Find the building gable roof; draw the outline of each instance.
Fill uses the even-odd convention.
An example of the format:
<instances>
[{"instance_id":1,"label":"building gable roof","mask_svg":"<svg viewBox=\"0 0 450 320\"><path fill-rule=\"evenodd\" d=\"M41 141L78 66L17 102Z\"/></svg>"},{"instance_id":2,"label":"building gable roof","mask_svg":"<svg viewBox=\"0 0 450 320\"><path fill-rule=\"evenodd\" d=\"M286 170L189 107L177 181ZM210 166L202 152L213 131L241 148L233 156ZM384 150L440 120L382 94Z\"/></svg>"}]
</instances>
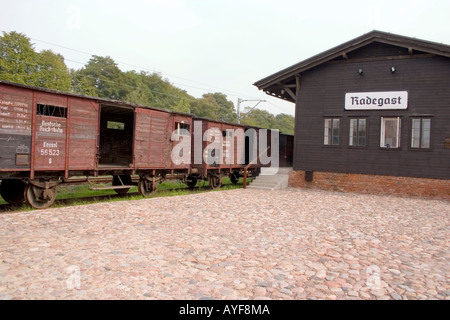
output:
<instances>
[{"instance_id":1,"label":"building gable roof","mask_svg":"<svg viewBox=\"0 0 450 320\"><path fill-rule=\"evenodd\" d=\"M295 77L305 71L332 60L346 55L351 52L376 42L394 46L408 48L409 52L418 51L450 58L450 46L442 44L394 34L374 30L361 36L302 61L294 65L273 74L254 83L258 89L263 90L268 94L287 100L294 102L295 98L292 90L288 89L294 87L295 81ZM291 84L283 89L290 91L289 95L283 96L279 95L276 90L271 90L276 88L279 89L283 87L283 84Z\"/></svg>"}]
</instances>

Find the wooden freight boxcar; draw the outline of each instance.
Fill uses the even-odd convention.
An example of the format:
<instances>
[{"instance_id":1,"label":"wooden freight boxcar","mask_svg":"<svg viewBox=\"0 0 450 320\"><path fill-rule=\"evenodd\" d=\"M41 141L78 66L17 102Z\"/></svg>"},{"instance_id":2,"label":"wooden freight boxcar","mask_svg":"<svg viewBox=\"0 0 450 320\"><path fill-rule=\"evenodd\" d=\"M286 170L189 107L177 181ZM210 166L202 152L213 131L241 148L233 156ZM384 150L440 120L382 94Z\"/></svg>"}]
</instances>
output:
<instances>
[{"instance_id":1,"label":"wooden freight boxcar","mask_svg":"<svg viewBox=\"0 0 450 320\"><path fill-rule=\"evenodd\" d=\"M1 195L9 203L19 203L25 200L35 208L44 208L49 206L55 201L57 185L68 182L70 177L78 176L95 177L102 175L112 175L114 188L121 192L125 192L132 186L131 175L139 175L139 190L144 196L156 190L157 181L162 181L168 174L186 177L190 171L189 163L174 164L171 160L171 150L179 141L172 138L173 130L182 124L185 129L190 130L192 118L188 115L132 105L124 102L88 97L48 90L0 81L0 163Z\"/></svg>"},{"instance_id":2,"label":"wooden freight boxcar","mask_svg":"<svg viewBox=\"0 0 450 320\"><path fill-rule=\"evenodd\" d=\"M212 188L220 188L223 176L228 176L233 184L236 184L245 171L248 171L249 176L257 174L262 166L260 159L270 148L270 143L271 131L239 124L229 123L199 118L193 118L193 138L191 156L191 171L187 181L188 186L194 187L198 180L207 180ZM268 146L260 146L259 139L261 132L268 135Z\"/></svg>"}]
</instances>

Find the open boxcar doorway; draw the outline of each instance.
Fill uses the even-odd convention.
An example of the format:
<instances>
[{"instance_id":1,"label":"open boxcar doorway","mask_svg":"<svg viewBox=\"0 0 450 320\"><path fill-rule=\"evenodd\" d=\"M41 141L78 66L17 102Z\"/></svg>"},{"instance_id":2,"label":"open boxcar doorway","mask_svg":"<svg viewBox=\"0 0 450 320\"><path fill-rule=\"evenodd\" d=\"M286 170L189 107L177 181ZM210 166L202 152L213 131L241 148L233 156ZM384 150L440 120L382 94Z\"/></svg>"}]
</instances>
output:
<instances>
[{"instance_id":1,"label":"open boxcar doorway","mask_svg":"<svg viewBox=\"0 0 450 320\"><path fill-rule=\"evenodd\" d=\"M99 148L99 165L104 166L122 166L129 167L133 162L133 146L134 124L134 109L130 108L107 105L101 105L100 127Z\"/></svg>"}]
</instances>

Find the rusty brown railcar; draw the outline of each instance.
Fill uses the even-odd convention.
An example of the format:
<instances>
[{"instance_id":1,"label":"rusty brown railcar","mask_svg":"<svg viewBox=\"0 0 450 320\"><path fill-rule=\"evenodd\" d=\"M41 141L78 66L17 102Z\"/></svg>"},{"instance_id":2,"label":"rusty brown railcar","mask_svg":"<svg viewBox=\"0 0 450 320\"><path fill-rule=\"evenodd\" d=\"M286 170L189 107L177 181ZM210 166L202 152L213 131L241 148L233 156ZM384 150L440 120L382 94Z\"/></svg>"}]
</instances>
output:
<instances>
[{"instance_id":1,"label":"rusty brown railcar","mask_svg":"<svg viewBox=\"0 0 450 320\"><path fill-rule=\"evenodd\" d=\"M261 167L273 165L270 163L262 163L261 159L265 156L271 156L272 139L271 141L272 131L251 126L205 119L193 117L193 136L191 160L191 171L186 183L191 187L194 187L198 180L207 180L212 188L218 188L221 186L223 177L228 176L233 184L237 183L240 177L244 176L244 172L250 176L256 176L259 172ZM260 139L263 135L266 138L262 144Z\"/></svg>"},{"instance_id":2,"label":"rusty brown railcar","mask_svg":"<svg viewBox=\"0 0 450 320\"><path fill-rule=\"evenodd\" d=\"M144 196L155 191L158 182L164 180L167 176L186 177L190 171L189 163L174 165L171 160L171 150L177 142L171 138L172 130L181 122L189 129L192 119L190 115L159 110L146 107L136 106L123 102L82 96L0 81L0 163L1 195L8 203L19 203L25 200L35 208L46 208L54 202L56 195L56 186L62 183L70 182L71 177L95 177L107 175L112 176L113 188L119 193L125 193L134 183L131 178L132 174L139 176L138 189Z\"/></svg>"},{"instance_id":3,"label":"rusty brown railcar","mask_svg":"<svg viewBox=\"0 0 450 320\"><path fill-rule=\"evenodd\" d=\"M187 114L134 105L126 102L84 96L12 83L0 80L0 186L0 193L3 199L12 204L27 202L36 209L50 207L56 197L56 186L65 183L89 183L98 178L109 177L113 186L97 187L91 185L91 189L114 189L118 194L123 194L136 184L143 197L153 193L159 183L167 179L179 179L193 189L198 180L207 180L212 188L220 187L223 176L229 176L232 183L236 183L244 172L255 175L264 164L260 157L271 153L271 131L237 124L197 118ZM260 145L260 136L269 136L269 144Z\"/></svg>"},{"instance_id":4,"label":"rusty brown railcar","mask_svg":"<svg viewBox=\"0 0 450 320\"><path fill-rule=\"evenodd\" d=\"M222 122L199 118L193 118L194 130L192 145L191 162L191 173L188 178L188 186L194 187L198 180L207 180L212 188L219 188L222 183L222 177L229 176L232 183L236 184L240 176L242 170L245 164L245 156L246 152L245 145L245 133L246 127L242 125Z\"/></svg>"}]
</instances>

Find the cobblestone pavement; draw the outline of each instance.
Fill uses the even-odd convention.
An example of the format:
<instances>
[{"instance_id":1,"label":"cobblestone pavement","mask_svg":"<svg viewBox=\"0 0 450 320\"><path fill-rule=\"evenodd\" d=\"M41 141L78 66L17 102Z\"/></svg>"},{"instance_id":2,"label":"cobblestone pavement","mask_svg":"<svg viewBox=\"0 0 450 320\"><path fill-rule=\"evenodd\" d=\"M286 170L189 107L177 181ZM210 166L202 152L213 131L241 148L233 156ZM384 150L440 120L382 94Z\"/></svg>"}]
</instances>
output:
<instances>
[{"instance_id":1,"label":"cobblestone pavement","mask_svg":"<svg viewBox=\"0 0 450 320\"><path fill-rule=\"evenodd\" d=\"M445 299L450 300L449 262L450 202L444 201L340 193L301 189L288 189L280 191L237 190L123 202L114 202L28 212L0 214L0 299Z\"/></svg>"}]
</instances>

